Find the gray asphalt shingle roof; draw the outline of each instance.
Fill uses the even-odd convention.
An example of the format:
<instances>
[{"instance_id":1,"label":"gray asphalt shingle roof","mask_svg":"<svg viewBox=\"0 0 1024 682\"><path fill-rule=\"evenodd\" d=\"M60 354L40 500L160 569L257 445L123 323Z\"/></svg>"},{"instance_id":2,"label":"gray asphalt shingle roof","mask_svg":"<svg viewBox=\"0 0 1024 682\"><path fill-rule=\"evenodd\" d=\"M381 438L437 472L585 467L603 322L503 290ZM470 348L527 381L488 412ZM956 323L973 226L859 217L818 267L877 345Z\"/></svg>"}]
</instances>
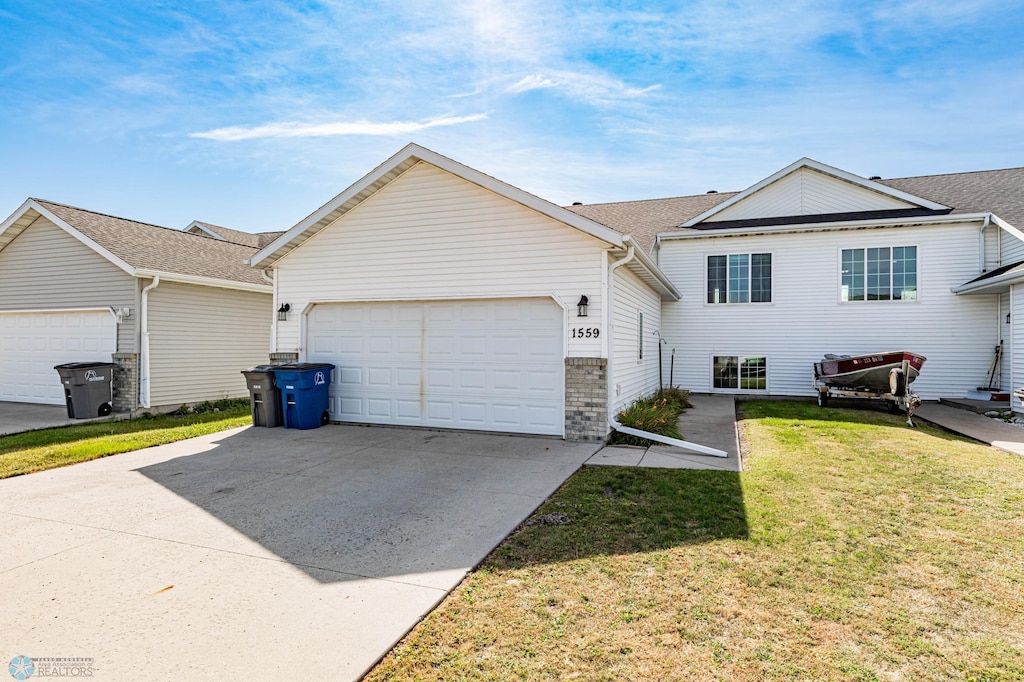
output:
<instances>
[{"instance_id":1,"label":"gray asphalt shingle roof","mask_svg":"<svg viewBox=\"0 0 1024 682\"><path fill-rule=\"evenodd\" d=\"M245 261L257 252L256 248L172 229L120 218L40 199L33 199L40 205L124 262L135 268L169 273L203 277L269 286L257 270L246 265Z\"/></svg>"},{"instance_id":2,"label":"gray asphalt shingle roof","mask_svg":"<svg viewBox=\"0 0 1024 682\"><path fill-rule=\"evenodd\" d=\"M1008 169L886 179L877 182L952 207L952 213L992 212L1016 227L1024 229L1024 167ZM736 195L738 191L648 200L569 206L565 208L620 232L631 235L649 252L656 235L665 232L692 230L677 226Z\"/></svg>"},{"instance_id":3,"label":"gray asphalt shingle roof","mask_svg":"<svg viewBox=\"0 0 1024 682\"><path fill-rule=\"evenodd\" d=\"M195 221L220 236L225 240L234 243L261 249L270 243L285 232L284 231L256 233L251 233L224 227L201 221Z\"/></svg>"}]
</instances>

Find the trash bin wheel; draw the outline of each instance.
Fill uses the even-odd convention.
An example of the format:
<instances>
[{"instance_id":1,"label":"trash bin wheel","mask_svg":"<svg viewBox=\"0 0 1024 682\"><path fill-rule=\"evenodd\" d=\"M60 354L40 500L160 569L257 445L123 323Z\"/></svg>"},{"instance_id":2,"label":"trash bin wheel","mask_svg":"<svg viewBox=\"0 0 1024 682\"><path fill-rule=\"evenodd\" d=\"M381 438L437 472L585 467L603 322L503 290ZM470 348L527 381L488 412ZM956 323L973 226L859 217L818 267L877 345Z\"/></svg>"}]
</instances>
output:
<instances>
[{"instance_id":1,"label":"trash bin wheel","mask_svg":"<svg viewBox=\"0 0 1024 682\"><path fill-rule=\"evenodd\" d=\"M329 413L328 411L324 411L321 416L320 422L322 427L322 425L326 425L329 423L330 417Z\"/></svg>"},{"instance_id":2,"label":"trash bin wheel","mask_svg":"<svg viewBox=\"0 0 1024 682\"><path fill-rule=\"evenodd\" d=\"M106 416L112 414L112 407L110 403L105 403L100 405L98 409L98 416Z\"/></svg>"}]
</instances>

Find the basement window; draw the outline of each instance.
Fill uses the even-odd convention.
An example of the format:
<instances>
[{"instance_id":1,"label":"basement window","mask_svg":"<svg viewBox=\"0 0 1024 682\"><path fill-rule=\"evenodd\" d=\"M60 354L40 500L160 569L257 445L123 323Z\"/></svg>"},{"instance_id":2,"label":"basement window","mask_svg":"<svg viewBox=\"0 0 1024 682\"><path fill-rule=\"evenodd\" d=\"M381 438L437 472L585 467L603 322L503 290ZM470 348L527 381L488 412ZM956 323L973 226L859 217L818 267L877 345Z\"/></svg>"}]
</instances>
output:
<instances>
[{"instance_id":1,"label":"basement window","mask_svg":"<svg viewBox=\"0 0 1024 682\"><path fill-rule=\"evenodd\" d=\"M767 389L767 365L765 356L713 356L713 388L717 389L738 390L754 390L763 391Z\"/></svg>"}]
</instances>

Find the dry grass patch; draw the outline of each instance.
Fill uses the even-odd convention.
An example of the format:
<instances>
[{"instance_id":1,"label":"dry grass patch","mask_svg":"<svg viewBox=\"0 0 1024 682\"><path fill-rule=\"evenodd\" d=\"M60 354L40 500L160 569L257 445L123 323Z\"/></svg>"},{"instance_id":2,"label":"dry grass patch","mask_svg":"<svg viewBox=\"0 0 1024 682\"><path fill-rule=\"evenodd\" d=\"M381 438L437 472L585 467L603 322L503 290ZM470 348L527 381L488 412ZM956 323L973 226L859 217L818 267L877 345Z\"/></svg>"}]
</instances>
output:
<instances>
[{"instance_id":1,"label":"dry grass patch","mask_svg":"<svg viewBox=\"0 0 1024 682\"><path fill-rule=\"evenodd\" d=\"M369 680L450 679L899 680L1024 680L1024 459L928 428L906 429L900 417L867 411L824 409L800 403L747 403L743 428L749 452L748 470L742 473L585 467L536 513L568 515L568 525L525 525L509 538L369 674Z\"/></svg>"}]
</instances>

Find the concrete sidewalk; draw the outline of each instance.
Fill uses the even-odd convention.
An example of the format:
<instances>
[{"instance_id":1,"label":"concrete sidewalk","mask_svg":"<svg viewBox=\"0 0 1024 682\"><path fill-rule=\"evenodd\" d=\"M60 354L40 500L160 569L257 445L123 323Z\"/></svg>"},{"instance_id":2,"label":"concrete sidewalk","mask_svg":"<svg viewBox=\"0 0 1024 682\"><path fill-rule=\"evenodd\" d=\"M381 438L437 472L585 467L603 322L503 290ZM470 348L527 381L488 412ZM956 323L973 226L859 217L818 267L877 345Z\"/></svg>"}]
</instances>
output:
<instances>
[{"instance_id":1,"label":"concrete sidewalk","mask_svg":"<svg viewBox=\"0 0 1024 682\"><path fill-rule=\"evenodd\" d=\"M969 411L927 401L919 407L914 416L946 429L975 439L1012 453L1024 456L1024 429Z\"/></svg>"},{"instance_id":2,"label":"concrete sidewalk","mask_svg":"<svg viewBox=\"0 0 1024 682\"><path fill-rule=\"evenodd\" d=\"M689 396L693 406L681 415L678 422L678 427L685 440L729 452L729 456L725 458L698 454L674 447L662 445L653 445L647 448L634 446L607 446L596 453L587 461L586 465L623 466L635 466L653 468L675 468L737 471L741 469L735 419L735 402L733 396L700 394Z\"/></svg>"}]
</instances>

